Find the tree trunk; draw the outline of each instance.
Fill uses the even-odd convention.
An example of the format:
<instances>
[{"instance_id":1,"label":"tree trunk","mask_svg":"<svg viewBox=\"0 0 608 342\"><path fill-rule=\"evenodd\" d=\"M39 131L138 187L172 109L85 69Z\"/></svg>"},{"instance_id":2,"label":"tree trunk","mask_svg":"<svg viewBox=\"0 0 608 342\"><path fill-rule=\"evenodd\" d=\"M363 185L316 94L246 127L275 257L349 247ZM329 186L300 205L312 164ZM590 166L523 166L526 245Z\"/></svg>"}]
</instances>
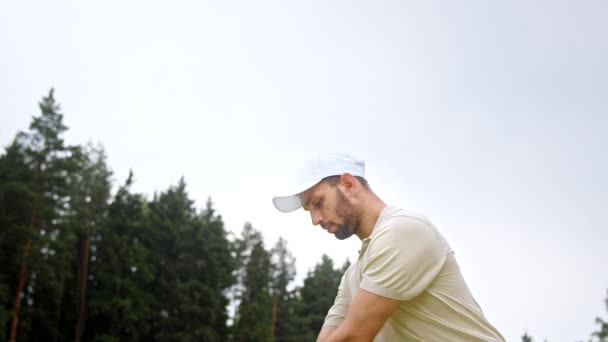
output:
<instances>
[{"instance_id":1,"label":"tree trunk","mask_svg":"<svg viewBox=\"0 0 608 342\"><path fill-rule=\"evenodd\" d=\"M20 309L21 303L21 295L25 286L26 277L27 271L27 259L31 247L32 237L28 236L24 247L23 254L23 258L21 264L16 292L14 302L12 313L12 317L10 334L9 341L11 342L15 342L16 338L19 316Z\"/></svg>"},{"instance_id":2,"label":"tree trunk","mask_svg":"<svg viewBox=\"0 0 608 342\"><path fill-rule=\"evenodd\" d=\"M78 274L78 284L80 297L79 304L78 317L75 330L75 342L80 342L80 340L84 330L86 302L86 295L88 272L90 241L90 233L88 230L83 237L81 235L80 244L80 256Z\"/></svg>"},{"instance_id":3,"label":"tree trunk","mask_svg":"<svg viewBox=\"0 0 608 342\"><path fill-rule=\"evenodd\" d=\"M60 285L59 290L60 288L59 294L60 294L55 315L56 320L55 325L55 329L51 332L53 333L53 337L52 341L57 342L61 334L60 335L60 330L62 307L62 303L64 298L65 276L65 272L61 272Z\"/></svg>"},{"instance_id":4,"label":"tree trunk","mask_svg":"<svg viewBox=\"0 0 608 342\"><path fill-rule=\"evenodd\" d=\"M274 342L275 337L275 333L276 317L278 301L278 291L274 291L272 313L271 332L271 340L273 340Z\"/></svg>"},{"instance_id":5,"label":"tree trunk","mask_svg":"<svg viewBox=\"0 0 608 342\"><path fill-rule=\"evenodd\" d=\"M16 342L17 330L19 318L21 302L21 295L25 286L27 271L27 260L30 252L32 241L32 237L35 231L36 221L36 209L38 202L37 197L35 197L34 202L30 210L30 216L29 229L32 235L29 235L26 240L23 251L18 281L12 313L11 328L9 338L9 342ZM42 194L44 181L41 171L41 166L39 163L37 168L38 174L36 178L36 195L39 196Z\"/></svg>"}]
</instances>

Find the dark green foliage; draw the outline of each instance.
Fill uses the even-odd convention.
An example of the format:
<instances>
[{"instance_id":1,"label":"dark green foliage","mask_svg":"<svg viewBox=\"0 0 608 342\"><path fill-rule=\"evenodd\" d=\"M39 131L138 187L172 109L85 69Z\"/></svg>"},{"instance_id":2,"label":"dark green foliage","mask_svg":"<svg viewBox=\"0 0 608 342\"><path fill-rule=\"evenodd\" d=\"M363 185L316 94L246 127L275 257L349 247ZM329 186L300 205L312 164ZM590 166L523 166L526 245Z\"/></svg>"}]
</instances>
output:
<instances>
[{"instance_id":1,"label":"dark green foliage","mask_svg":"<svg viewBox=\"0 0 608 342\"><path fill-rule=\"evenodd\" d=\"M11 321L16 311L19 318L15 336L17 341L55 341L74 340L101 341L137 340L222 341L228 339L226 290L234 284L233 272L236 266L221 217L215 213L210 200L202 212L198 213L186 193L184 181L155 197L149 204L143 196L131 193L132 174L110 202L110 172L105 163L105 154L101 148L64 145L62 134L67 130L52 91L40 103L42 115L34 118L28 132L19 133L0 159L0 321L4 329L0 336L0 341L8 340L11 330ZM13 310L17 299L21 310ZM24 295L16 297L18 286Z\"/></svg>"},{"instance_id":2,"label":"dark green foliage","mask_svg":"<svg viewBox=\"0 0 608 342\"><path fill-rule=\"evenodd\" d=\"M27 237L32 234L28 226L30 218L30 208L32 204L33 191L32 187L33 181L33 174L26 164L23 151L23 147L14 141L13 144L6 149L6 153L0 157L0 306L0 325L3 329L0 335L0 342L8 338L9 323L12 317L12 310L18 277L18 272L21 262L23 247Z\"/></svg>"},{"instance_id":3,"label":"dark green foliage","mask_svg":"<svg viewBox=\"0 0 608 342\"><path fill-rule=\"evenodd\" d=\"M288 288L291 283L294 279L296 273L295 266L295 259L287 248L287 241L280 237L271 251L272 263L272 289L274 320L273 335L274 341L280 341L293 336L297 335L300 323L296 314L296 300L295 293Z\"/></svg>"},{"instance_id":4,"label":"dark green foliage","mask_svg":"<svg viewBox=\"0 0 608 342\"><path fill-rule=\"evenodd\" d=\"M10 297L11 319L20 324L15 327L27 332L18 335L16 340L57 340L63 338L60 334L61 307L65 282L70 276L70 251L74 236L70 230L67 215L70 209L70 175L78 171L77 157L73 155L79 148L65 146L61 135L68 129L63 123L63 117L51 91L40 103L41 115L33 118L29 131L19 133L11 146L7 149L6 162L13 170L5 171L8 178L3 178L3 201L15 203L7 205L9 212L2 216L6 223L2 240L11 256L6 256L7 262L2 278L7 279L9 291L14 294ZM16 296L20 291L24 296ZM9 329L9 334L17 332ZM16 171L22 174L17 176Z\"/></svg>"},{"instance_id":5,"label":"dark green foliage","mask_svg":"<svg viewBox=\"0 0 608 342\"><path fill-rule=\"evenodd\" d=\"M91 263L89 281L87 327L84 332L85 340L101 341L115 339L138 340L148 329L146 324L152 314L151 303L154 299L149 291L155 270L153 265L147 262L151 252L146 244L144 231L145 221L143 208L145 203L141 195L129 193L132 179L132 173L124 185L118 191L108 209L108 217L92 236Z\"/></svg>"},{"instance_id":6,"label":"dark green foliage","mask_svg":"<svg viewBox=\"0 0 608 342\"><path fill-rule=\"evenodd\" d=\"M78 284L66 288L62 312L66 313L62 330L67 331L74 327L74 340L79 341L84 329L86 321L86 309L90 271L91 247L98 248L92 241L107 219L108 213L108 203L110 196L110 179L111 173L106 164L106 156L102 147L94 147L90 145L85 148L74 149L73 156L78 164L78 171L68 175L70 187L70 209L66 214L69 229L76 238L75 244L69 247L74 277L69 279L68 284Z\"/></svg>"},{"instance_id":7,"label":"dark green foliage","mask_svg":"<svg viewBox=\"0 0 608 342\"><path fill-rule=\"evenodd\" d=\"M348 262L340 269L334 269L333 260L324 254L320 263L315 266L314 270L309 272L300 291L301 302L300 315L305 321L305 325L302 334L306 334L310 338L314 339L322 327L326 314L333 304L341 278L345 270L348 266Z\"/></svg>"},{"instance_id":8,"label":"dark green foliage","mask_svg":"<svg viewBox=\"0 0 608 342\"><path fill-rule=\"evenodd\" d=\"M189 277L185 275L180 276L181 266L178 259L184 254L179 248L181 243L180 239L194 229L193 224L195 213L193 202L186 196L185 185L182 180L177 187L171 188L159 195L155 195L154 199L148 204L148 219L147 223L150 246L155 252L151 257L150 264L156 265L155 276L152 285L152 290L156 299L153 308L153 328L151 338L159 340L166 340L177 339L181 322L185 314L179 306L180 300L180 294L176 289L184 290L184 283Z\"/></svg>"},{"instance_id":9,"label":"dark green foliage","mask_svg":"<svg viewBox=\"0 0 608 342\"><path fill-rule=\"evenodd\" d=\"M591 341L606 342L608 341L608 321L604 321L602 318L598 317L596 319L596 324L599 325L598 330L592 333L591 340ZM606 309L608 313L608 289L607 292L607 297L605 301Z\"/></svg>"},{"instance_id":10,"label":"dark green foliage","mask_svg":"<svg viewBox=\"0 0 608 342\"><path fill-rule=\"evenodd\" d=\"M192 315L193 325L200 329L206 329L199 334L205 341L221 341L226 339L229 333L226 324L228 317L226 308L228 304L228 299L225 293L236 282L232 274L237 264L231 254L231 249L221 217L216 214L209 199L203 212L197 216L195 229L191 233L190 237L186 235L182 240L185 245L182 250L192 252L183 254L187 257L181 259L182 268L192 273L193 278L196 276L204 291L203 295L197 294L197 302L185 297L185 300L196 306L200 316ZM202 325L200 320L207 323Z\"/></svg>"},{"instance_id":11,"label":"dark green foliage","mask_svg":"<svg viewBox=\"0 0 608 342\"><path fill-rule=\"evenodd\" d=\"M235 328L234 335L236 341L271 341L271 333L272 304L271 295L271 276L272 272L270 254L264 247L263 236L248 223L243 228L242 237L237 243L238 260L240 260L240 270L238 275L240 287L238 294L239 306L235 321Z\"/></svg>"},{"instance_id":12,"label":"dark green foliage","mask_svg":"<svg viewBox=\"0 0 608 342\"><path fill-rule=\"evenodd\" d=\"M205 209L201 214L197 214L192 201L188 197L183 179L175 186L157 196L148 204L148 224L150 236L150 245L155 252L151 257L151 264L158 265L152 290L157 301L154 307L153 328L151 338L158 340L205 341L221 341L226 339L228 333L226 325L227 315L226 308L228 301L224 293L233 283L232 273L235 267L221 217L216 214L209 200Z\"/></svg>"}]
</instances>

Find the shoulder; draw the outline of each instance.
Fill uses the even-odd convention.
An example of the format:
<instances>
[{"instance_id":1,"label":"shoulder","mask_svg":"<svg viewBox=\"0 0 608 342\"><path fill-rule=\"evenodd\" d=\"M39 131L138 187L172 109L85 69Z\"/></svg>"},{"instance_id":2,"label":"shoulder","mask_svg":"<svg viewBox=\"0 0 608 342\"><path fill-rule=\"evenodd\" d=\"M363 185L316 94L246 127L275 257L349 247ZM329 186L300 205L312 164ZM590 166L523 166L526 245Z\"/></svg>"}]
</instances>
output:
<instances>
[{"instance_id":1,"label":"shoulder","mask_svg":"<svg viewBox=\"0 0 608 342\"><path fill-rule=\"evenodd\" d=\"M389 246L398 246L403 247L414 244L420 243L434 245L443 249L449 249L447 243L430 220L421 214L406 210L393 207L388 207L378 221L370 237L370 247L375 249L382 248Z\"/></svg>"},{"instance_id":2,"label":"shoulder","mask_svg":"<svg viewBox=\"0 0 608 342\"><path fill-rule=\"evenodd\" d=\"M430 221L421 215L403 210L395 209L388 207L382 214L370 237L369 246L363 260L363 279L360 287L367 291L389 298L400 300L408 300L420 294L435 278L443 266L450 248Z\"/></svg>"},{"instance_id":3,"label":"shoulder","mask_svg":"<svg viewBox=\"0 0 608 342\"><path fill-rule=\"evenodd\" d=\"M430 220L424 216L418 213L393 207L387 207L379 219L370 237L372 240L376 237L387 234L410 234L423 233L436 230Z\"/></svg>"}]
</instances>

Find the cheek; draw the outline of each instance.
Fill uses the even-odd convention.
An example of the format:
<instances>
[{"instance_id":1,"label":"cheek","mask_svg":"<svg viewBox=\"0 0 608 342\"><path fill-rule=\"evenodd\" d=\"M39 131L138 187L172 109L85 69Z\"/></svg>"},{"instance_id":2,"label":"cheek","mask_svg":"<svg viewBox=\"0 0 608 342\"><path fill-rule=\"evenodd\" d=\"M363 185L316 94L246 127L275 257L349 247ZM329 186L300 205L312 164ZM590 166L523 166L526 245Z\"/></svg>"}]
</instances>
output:
<instances>
[{"instance_id":1,"label":"cheek","mask_svg":"<svg viewBox=\"0 0 608 342\"><path fill-rule=\"evenodd\" d=\"M338 218L339 214L336 209L335 207L325 206L321 209L321 210L324 217L331 219L335 219Z\"/></svg>"}]
</instances>

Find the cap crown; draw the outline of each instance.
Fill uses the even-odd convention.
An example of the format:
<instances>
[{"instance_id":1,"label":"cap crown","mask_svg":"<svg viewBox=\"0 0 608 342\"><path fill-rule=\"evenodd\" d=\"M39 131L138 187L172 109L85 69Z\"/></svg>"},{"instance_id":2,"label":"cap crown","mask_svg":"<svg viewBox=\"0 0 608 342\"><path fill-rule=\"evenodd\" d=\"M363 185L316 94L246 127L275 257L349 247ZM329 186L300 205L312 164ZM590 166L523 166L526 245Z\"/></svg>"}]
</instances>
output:
<instances>
[{"instance_id":1,"label":"cap crown","mask_svg":"<svg viewBox=\"0 0 608 342\"><path fill-rule=\"evenodd\" d=\"M296 210L302 206L299 194L307 190L326 177L340 175L344 173L349 173L355 176L364 177L365 171L365 161L356 159L350 155L343 153L322 153L306 161L297 169L295 179L293 183L285 192L289 191L290 195L275 197L273 199L273 203L278 210L284 212L290 212Z\"/></svg>"},{"instance_id":2,"label":"cap crown","mask_svg":"<svg viewBox=\"0 0 608 342\"><path fill-rule=\"evenodd\" d=\"M365 171L365 161L361 160L358 160L352 156L344 153L322 153L304 162L296 172L296 179L299 181L308 181L315 180L319 181L326 177L348 173L357 176L364 177Z\"/></svg>"}]
</instances>

